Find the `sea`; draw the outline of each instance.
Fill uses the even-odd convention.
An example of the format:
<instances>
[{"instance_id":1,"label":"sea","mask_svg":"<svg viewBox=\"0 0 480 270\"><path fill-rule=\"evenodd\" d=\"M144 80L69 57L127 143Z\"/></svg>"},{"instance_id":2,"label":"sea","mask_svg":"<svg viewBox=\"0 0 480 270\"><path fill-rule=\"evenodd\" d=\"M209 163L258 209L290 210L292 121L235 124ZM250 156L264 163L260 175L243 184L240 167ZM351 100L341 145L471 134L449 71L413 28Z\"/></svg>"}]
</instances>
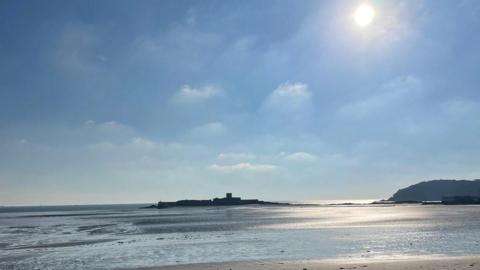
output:
<instances>
[{"instance_id":1,"label":"sea","mask_svg":"<svg viewBox=\"0 0 480 270\"><path fill-rule=\"evenodd\" d=\"M143 205L106 205L15 207L0 207L0 269L122 269L196 263L233 261L349 259L385 259L424 256L480 255L480 206L408 205L373 205L361 202L350 204L320 202L319 205L289 206L230 206L208 207L177 207L162 209L140 209Z\"/></svg>"}]
</instances>

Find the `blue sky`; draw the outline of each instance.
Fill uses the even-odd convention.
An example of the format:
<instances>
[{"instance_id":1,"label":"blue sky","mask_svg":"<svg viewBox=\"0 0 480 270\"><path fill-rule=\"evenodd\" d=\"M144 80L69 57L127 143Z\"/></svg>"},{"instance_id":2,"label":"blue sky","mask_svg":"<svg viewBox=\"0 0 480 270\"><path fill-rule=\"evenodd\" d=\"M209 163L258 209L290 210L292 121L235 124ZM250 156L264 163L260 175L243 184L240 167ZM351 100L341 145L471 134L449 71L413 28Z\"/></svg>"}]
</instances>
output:
<instances>
[{"instance_id":1,"label":"blue sky","mask_svg":"<svg viewBox=\"0 0 480 270\"><path fill-rule=\"evenodd\" d=\"M269 1L1 1L0 9L0 204L43 204L149 202L187 198L208 198L232 191L240 196L276 200L366 198L386 198L397 189L423 180L443 178L472 179L480 176L480 88L480 2L474 1ZM351 18L360 3L367 3L375 9L375 17L371 25L361 28Z\"/></svg>"}]
</instances>

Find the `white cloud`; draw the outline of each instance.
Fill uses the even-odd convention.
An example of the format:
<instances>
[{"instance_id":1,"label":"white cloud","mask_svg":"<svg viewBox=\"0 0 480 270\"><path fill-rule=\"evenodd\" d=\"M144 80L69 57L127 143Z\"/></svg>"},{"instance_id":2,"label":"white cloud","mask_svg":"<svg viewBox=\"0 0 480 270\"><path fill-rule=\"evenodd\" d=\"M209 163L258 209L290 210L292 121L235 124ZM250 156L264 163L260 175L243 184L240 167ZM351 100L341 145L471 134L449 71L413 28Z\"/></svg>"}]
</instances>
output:
<instances>
[{"instance_id":1,"label":"white cloud","mask_svg":"<svg viewBox=\"0 0 480 270\"><path fill-rule=\"evenodd\" d=\"M96 122L93 120L88 120L86 121L85 121L84 125L87 126L94 126Z\"/></svg>"},{"instance_id":2,"label":"white cloud","mask_svg":"<svg viewBox=\"0 0 480 270\"><path fill-rule=\"evenodd\" d=\"M123 124L115 121L107 121L109 122L104 122L99 124L100 127L105 128L114 128L112 129L121 128L125 128L127 127Z\"/></svg>"},{"instance_id":3,"label":"white cloud","mask_svg":"<svg viewBox=\"0 0 480 270\"><path fill-rule=\"evenodd\" d=\"M294 161L298 162L305 161L309 162L317 160L318 158L317 156L309 153L303 152L295 152L297 153L293 153L286 156L285 157L284 159L288 161Z\"/></svg>"},{"instance_id":4,"label":"white cloud","mask_svg":"<svg viewBox=\"0 0 480 270\"><path fill-rule=\"evenodd\" d=\"M173 100L179 103L196 103L203 102L212 98L223 95L222 89L217 86L212 84L208 84L202 87L198 88L192 87L188 84L182 86L174 96Z\"/></svg>"},{"instance_id":5,"label":"white cloud","mask_svg":"<svg viewBox=\"0 0 480 270\"><path fill-rule=\"evenodd\" d=\"M244 171L251 172L270 172L278 168L274 165L268 164L254 164L247 162L243 162L245 163L241 163L230 165L222 165L214 164L208 167L210 169L227 173Z\"/></svg>"},{"instance_id":6,"label":"white cloud","mask_svg":"<svg viewBox=\"0 0 480 270\"><path fill-rule=\"evenodd\" d=\"M313 111L313 105L311 97L312 95L306 84L300 83L291 83L287 82L282 84L281 84L266 98L261 107L261 110L270 122L271 123L279 125L285 125L285 120L289 120L291 126L293 124L298 125L306 124L310 118Z\"/></svg>"},{"instance_id":7,"label":"white cloud","mask_svg":"<svg viewBox=\"0 0 480 270\"><path fill-rule=\"evenodd\" d=\"M273 107L281 107L285 108L298 109L303 107L304 103L309 101L311 94L309 90L307 85L299 82L292 84L288 82L279 85L269 96L265 102L264 106Z\"/></svg>"},{"instance_id":8,"label":"white cloud","mask_svg":"<svg viewBox=\"0 0 480 270\"><path fill-rule=\"evenodd\" d=\"M90 128L109 129L129 129L129 127L119 122L115 121L109 121L98 123L93 120L88 120L84 122L84 127Z\"/></svg>"},{"instance_id":9,"label":"white cloud","mask_svg":"<svg viewBox=\"0 0 480 270\"><path fill-rule=\"evenodd\" d=\"M255 155L250 153L221 153L217 155L217 160L225 161L240 160L250 160L255 158Z\"/></svg>"},{"instance_id":10,"label":"white cloud","mask_svg":"<svg viewBox=\"0 0 480 270\"><path fill-rule=\"evenodd\" d=\"M190 149L203 150L201 149L197 149L195 145L189 145L178 143L165 143L148 139L143 137L134 137L124 142L116 142L105 140L98 142L87 144L89 150L108 150L123 151L127 153L135 153L139 152L144 153L151 152L155 152L160 155L165 155L171 153L181 153Z\"/></svg>"},{"instance_id":11,"label":"white cloud","mask_svg":"<svg viewBox=\"0 0 480 270\"><path fill-rule=\"evenodd\" d=\"M153 141L144 138L138 137L136 137L132 139L131 144L134 146L141 148L147 149L151 149L159 146L159 144Z\"/></svg>"},{"instance_id":12,"label":"white cloud","mask_svg":"<svg viewBox=\"0 0 480 270\"><path fill-rule=\"evenodd\" d=\"M81 127L73 130L63 130L63 135L64 139L69 138L74 140L94 142L111 141L116 143L129 141L132 137L136 137L137 131L132 127L117 121L97 122L93 120L87 120ZM57 134L60 135L61 133Z\"/></svg>"}]
</instances>

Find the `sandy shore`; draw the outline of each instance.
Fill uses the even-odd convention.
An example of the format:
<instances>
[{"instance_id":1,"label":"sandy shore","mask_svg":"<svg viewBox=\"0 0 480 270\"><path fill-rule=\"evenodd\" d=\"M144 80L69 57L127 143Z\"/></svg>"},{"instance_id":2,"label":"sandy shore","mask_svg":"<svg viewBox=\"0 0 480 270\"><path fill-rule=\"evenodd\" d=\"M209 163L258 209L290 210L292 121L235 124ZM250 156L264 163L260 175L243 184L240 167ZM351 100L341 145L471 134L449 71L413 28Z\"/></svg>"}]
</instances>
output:
<instances>
[{"instance_id":1,"label":"sandy shore","mask_svg":"<svg viewBox=\"0 0 480 270\"><path fill-rule=\"evenodd\" d=\"M480 270L480 256L472 257L434 257L424 258L418 257L406 259L370 260L360 260L356 261L345 259L310 261L260 261L238 262L212 263L182 265L147 268L140 268L135 270L195 270L199 269L204 270L280 270L332 270L336 269L341 270L411 270L440 270L444 269L453 270Z\"/></svg>"}]
</instances>

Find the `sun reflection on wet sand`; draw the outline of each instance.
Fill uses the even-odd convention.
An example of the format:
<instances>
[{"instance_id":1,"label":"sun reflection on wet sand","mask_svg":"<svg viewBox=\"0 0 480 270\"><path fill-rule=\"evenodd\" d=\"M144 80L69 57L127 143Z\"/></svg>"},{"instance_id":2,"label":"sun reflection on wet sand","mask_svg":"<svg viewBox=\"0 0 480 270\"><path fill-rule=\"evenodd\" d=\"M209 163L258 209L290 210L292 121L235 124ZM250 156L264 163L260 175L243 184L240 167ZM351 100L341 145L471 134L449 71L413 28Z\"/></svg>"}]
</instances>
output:
<instances>
[{"instance_id":1,"label":"sun reflection on wet sand","mask_svg":"<svg viewBox=\"0 0 480 270\"><path fill-rule=\"evenodd\" d=\"M420 207L416 206L387 206L381 205L377 206L365 205L359 205L357 206L331 206L303 207L290 211L286 211L285 216L290 217L297 220L297 222L278 224L272 224L264 225L263 228L292 229L306 229L362 227L383 226L415 226L415 221L426 220L436 214L430 211L426 211L424 206ZM424 227L426 224L422 224Z\"/></svg>"}]
</instances>

